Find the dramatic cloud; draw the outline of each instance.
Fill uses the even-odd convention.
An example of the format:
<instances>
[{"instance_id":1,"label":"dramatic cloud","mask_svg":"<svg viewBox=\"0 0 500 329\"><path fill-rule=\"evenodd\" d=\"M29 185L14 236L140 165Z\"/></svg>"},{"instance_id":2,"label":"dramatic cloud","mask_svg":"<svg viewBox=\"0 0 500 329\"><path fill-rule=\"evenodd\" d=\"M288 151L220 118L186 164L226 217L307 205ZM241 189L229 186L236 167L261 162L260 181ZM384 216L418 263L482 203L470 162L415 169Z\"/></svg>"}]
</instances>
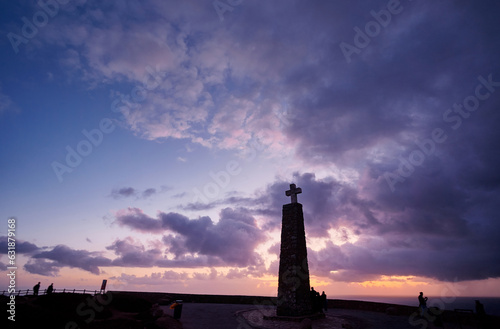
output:
<instances>
[{"instance_id":1,"label":"dramatic cloud","mask_svg":"<svg viewBox=\"0 0 500 329\"><path fill-rule=\"evenodd\" d=\"M128 95L116 94L113 110L123 115L123 125L139 136L153 140L170 138L183 139L209 147L236 150L246 148L255 137L272 152L284 152L292 145L296 154L306 163L321 167L340 165L359 170L366 166L375 166L382 173L397 168L399 156L406 158L416 147L415 143L431 136L433 128L447 128L448 140L426 160L426 165L436 157L455 164L463 150L486 138L488 146L499 139L495 129L498 119L498 84L500 73L495 63L500 45L494 32L498 27L495 16L490 14L500 7L494 0L478 4L398 2L388 22L378 26L378 31L359 35L372 22L376 22L375 14L387 11L388 2L384 0L367 2L361 4L287 1L242 4L237 12L225 12L223 25L212 5L186 0L182 5L152 0L141 6L111 5L105 8L86 2L87 10L77 16L61 16L49 26L43 36L48 43L74 48L60 55L92 83L125 79L136 87ZM455 112L443 119L444 112L474 93L476 77L491 75L495 83L480 92L490 98L482 100L477 111ZM346 55L341 44L357 45L356 51ZM497 164L491 154L485 164L487 170ZM459 130L448 128L457 120L463 122ZM474 133L479 125L492 135ZM135 192L130 188L116 194L124 196ZM478 150L474 154L485 160L486 155ZM159 20L143 20L151 16L159 16Z\"/></svg>"},{"instance_id":2,"label":"dramatic cloud","mask_svg":"<svg viewBox=\"0 0 500 329\"><path fill-rule=\"evenodd\" d=\"M303 190L303 194L299 195L299 200L304 206L306 232L309 237L326 237L330 239L325 248L318 251L309 250L312 267L316 273L338 280L347 281L357 278L362 281L381 275L408 275L429 277L447 281L482 279L500 277L500 265L494 260L500 249L500 245L493 232L499 232L500 226L493 214L498 213L498 205L488 198L471 199L469 193L459 193L438 181L432 185L437 190L426 193L415 193L418 189L414 187L410 190L415 194L405 196L395 195L389 198L386 188L376 189L370 180L364 181L363 189L355 190L330 178L320 180L309 174L295 175L295 181ZM269 186L266 194L271 196L268 200L277 207L280 201L271 201L284 192L284 182L278 182ZM340 234L341 239L331 240L331 233ZM351 229L355 236L350 236L342 227ZM366 193L373 190L380 193Z\"/></svg>"},{"instance_id":3,"label":"dramatic cloud","mask_svg":"<svg viewBox=\"0 0 500 329\"><path fill-rule=\"evenodd\" d=\"M57 262L52 261L48 261L44 259L31 259L26 265L25 263L24 269L30 273L35 274L46 276L57 276L59 272L62 265Z\"/></svg>"},{"instance_id":4,"label":"dramatic cloud","mask_svg":"<svg viewBox=\"0 0 500 329\"><path fill-rule=\"evenodd\" d=\"M16 253L21 254L29 254L38 251L40 248L34 244L31 243L26 241L19 240L15 240L15 249ZM0 236L0 249L6 251L8 250L8 237L6 236ZM15 236L14 239L16 239Z\"/></svg>"},{"instance_id":5,"label":"dramatic cloud","mask_svg":"<svg viewBox=\"0 0 500 329\"><path fill-rule=\"evenodd\" d=\"M190 219L178 213L160 213L157 219L150 218L137 208L129 208L128 210L117 212L117 223L142 232L161 233L173 232L164 236L163 241L168 247L169 252L175 254L176 261L189 254L196 254L208 257L214 257L220 259L224 264L244 266L258 264L263 260L254 250L257 245L265 240L265 235L257 226L256 221L247 210L226 208L221 211L219 220L216 224L208 217L201 217L197 219Z\"/></svg>"},{"instance_id":6,"label":"dramatic cloud","mask_svg":"<svg viewBox=\"0 0 500 329\"><path fill-rule=\"evenodd\" d=\"M123 240L117 240L111 245L105 248L114 251L119 257L112 262L114 266L143 267L151 267L155 265L156 261L162 257L162 251L157 248L147 249L141 244L136 242L130 237Z\"/></svg>"},{"instance_id":7,"label":"dramatic cloud","mask_svg":"<svg viewBox=\"0 0 500 329\"><path fill-rule=\"evenodd\" d=\"M475 198L454 186L445 175L433 178L434 182L424 178L407 186L398 193L392 193L387 187L385 181L371 177L368 171L361 176L358 187L330 177L319 179L312 173L295 174L292 181L302 188L303 193L298 195L299 202L303 204L307 238L323 239L325 244L323 248L309 251L310 263L314 274L338 281L356 281L373 280L384 275L422 276L446 281L484 279L500 276L500 267L495 260L500 250L500 246L496 234L500 229L495 216L498 212L493 191ZM239 205L260 218L261 229L267 231L279 231L281 224L281 209L283 204L289 202L284 192L291 182L277 181L269 185L253 201L246 198L229 198L216 203ZM275 244L268 252L279 255L279 245ZM271 273L277 273L277 261L267 270ZM185 243L177 247L184 253Z\"/></svg>"},{"instance_id":8,"label":"dramatic cloud","mask_svg":"<svg viewBox=\"0 0 500 329\"><path fill-rule=\"evenodd\" d=\"M145 233L150 232L155 233L159 233L163 231L162 222L156 219L152 218L145 214L144 214L142 210L137 208L130 208L118 211L116 215L118 225L128 226L134 229Z\"/></svg>"},{"instance_id":9,"label":"dramatic cloud","mask_svg":"<svg viewBox=\"0 0 500 329\"><path fill-rule=\"evenodd\" d=\"M187 253L181 255L177 255L173 258L167 255L170 244L161 241L157 241L154 246L147 248L139 241L137 241L130 237L128 237L122 240L118 239L111 245L105 248L114 252L117 257L112 262L111 266L132 267L148 267L185 268L207 267L216 266L225 266L224 262L219 257L202 255L194 255Z\"/></svg>"},{"instance_id":10,"label":"dramatic cloud","mask_svg":"<svg viewBox=\"0 0 500 329\"><path fill-rule=\"evenodd\" d=\"M68 266L66 267L78 268L96 274L100 274L99 266L108 266L111 264L111 260L99 255L102 253L92 252L84 250L78 250L72 249L64 245L59 245L48 251L44 251L36 254L32 257L35 261L25 265L26 270L32 273L47 275L54 275L58 272L58 268ZM53 261L51 262L45 260L47 260Z\"/></svg>"}]
</instances>

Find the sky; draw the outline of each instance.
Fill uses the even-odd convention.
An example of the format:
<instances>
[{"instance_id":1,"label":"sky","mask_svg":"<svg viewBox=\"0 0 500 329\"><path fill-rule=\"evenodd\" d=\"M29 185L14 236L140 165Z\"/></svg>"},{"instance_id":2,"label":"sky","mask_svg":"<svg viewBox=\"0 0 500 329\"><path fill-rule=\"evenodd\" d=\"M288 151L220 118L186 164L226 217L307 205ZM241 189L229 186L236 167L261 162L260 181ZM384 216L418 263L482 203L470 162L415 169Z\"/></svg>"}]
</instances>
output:
<instances>
[{"instance_id":1,"label":"sky","mask_svg":"<svg viewBox=\"0 0 500 329\"><path fill-rule=\"evenodd\" d=\"M52 283L56 289L99 289L102 279L108 279L108 289L120 290L276 296L282 207L291 201L285 194L292 182L303 189L297 200L303 205L311 285L330 296L369 295L416 296L420 290L435 296L500 296L500 128L500 26L498 1L305 1L195 0L169 1L19 0L0 3L0 217L0 268L7 272L8 220L15 219L17 289L28 289L41 280L42 289ZM0 282L6 291L9 277L3 275Z\"/></svg>"}]
</instances>

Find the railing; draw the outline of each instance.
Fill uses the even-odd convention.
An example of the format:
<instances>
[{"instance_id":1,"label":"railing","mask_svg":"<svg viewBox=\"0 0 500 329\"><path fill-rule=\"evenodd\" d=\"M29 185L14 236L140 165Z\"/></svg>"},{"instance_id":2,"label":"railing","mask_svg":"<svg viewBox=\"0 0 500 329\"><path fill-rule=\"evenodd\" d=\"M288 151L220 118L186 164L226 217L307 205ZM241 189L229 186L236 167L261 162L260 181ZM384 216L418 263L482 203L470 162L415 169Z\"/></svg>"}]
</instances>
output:
<instances>
[{"instance_id":1,"label":"railing","mask_svg":"<svg viewBox=\"0 0 500 329\"><path fill-rule=\"evenodd\" d=\"M80 293L84 294L86 293L95 295L103 293L103 291L101 290L75 289L54 289L52 293ZM33 290L27 289L25 290L17 290L15 294L17 296L26 296L33 295ZM47 289L42 290L44 291L39 290L38 295L43 295L47 294ZM3 290L1 295L10 295L7 290Z\"/></svg>"}]
</instances>

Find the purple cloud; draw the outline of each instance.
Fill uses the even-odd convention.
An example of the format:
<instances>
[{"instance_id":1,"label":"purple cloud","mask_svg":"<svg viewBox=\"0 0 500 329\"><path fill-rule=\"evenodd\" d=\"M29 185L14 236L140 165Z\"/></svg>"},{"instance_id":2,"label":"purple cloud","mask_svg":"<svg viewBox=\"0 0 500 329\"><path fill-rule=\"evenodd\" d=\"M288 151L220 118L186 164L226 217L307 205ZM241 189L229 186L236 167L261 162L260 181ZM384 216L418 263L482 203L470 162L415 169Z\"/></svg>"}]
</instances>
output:
<instances>
[{"instance_id":1,"label":"purple cloud","mask_svg":"<svg viewBox=\"0 0 500 329\"><path fill-rule=\"evenodd\" d=\"M161 259L163 253L160 249L156 248L149 249L145 249L143 245L135 242L132 238L127 238L123 240L117 240L111 245L105 248L114 251L119 257L113 260L113 266L142 267L150 267L155 266L157 260Z\"/></svg>"},{"instance_id":2,"label":"purple cloud","mask_svg":"<svg viewBox=\"0 0 500 329\"><path fill-rule=\"evenodd\" d=\"M160 213L157 219L150 218L139 209L131 209L119 212L116 220L119 225L127 226L138 231L156 233L175 233L164 236L163 241L167 246L169 252L176 254L176 260L188 254L197 254L209 257L214 257L229 265L234 264L241 266L261 264L261 257L253 250L257 245L265 240L263 232L258 228L255 220L247 210L226 208L221 211L219 220L216 224L208 217L201 217L197 219L190 219L178 213Z\"/></svg>"},{"instance_id":3,"label":"purple cloud","mask_svg":"<svg viewBox=\"0 0 500 329\"><path fill-rule=\"evenodd\" d=\"M155 188L149 188L145 190L142 193L142 198L147 198L157 193L157 192Z\"/></svg>"},{"instance_id":4,"label":"purple cloud","mask_svg":"<svg viewBox=\"0 0 500 329\"><path fill-rule=\"evenodd\" d=\"M57 276L62 266L57 262L52 261L48 261L44 259L32 259L24 265L24 269L30 273L35 274L46 276Z\"/></svg>"},{"instance_id":5,"label":"purple cloud","mask_svg":"<svg viewBox=\"0 0 500 329\"><path fill-rule=\"evenodd\" d=\"M41 249L40 248L34 244L26 241L18 240L16 238L16 253L23 254L29 254L37 251ZM6 236L0 236L0 249L3 250L7 250L8 248L8 237Z\"/></svg>"},{"instance_id":6,"label":"purple cloud","mask_svg":"<svg viewBox=\"0 0 500 329\"><path fill-rule=\"evenodd\" d=\"M32 273L50 273L52 274L57 273L57 268L66 267L79 268L97 275L100 274L99 266L111 266L111 260L101 256L99 252L91 252L84 250L76 250L64 245L59 245L50 250L37 253L31 258L35 260L35 263L31 263L27 264L26 270L31 271L36 271ZM53 262L44 261L49 260Z\"/></svg>"},{"instance_id":7,"label":"purple cloud","mask_svg":"<svg viewBox=\"0 0 500 329\"><path fill-rule=\"evenodd\" d=\"M115 189L111 192L111 196L116 199L127 197L135 196L137 193L137 192L134 188L130 187L122 187L124 188Z\"/></svg>"},{"instance_id":8,"label":"purple cloud","mask_svg":"<svg viewBox=\"0 0 500 329\"><path fill-rule=\"evenodd\" d=\"M115 199L134 197L138 199L146 199L158 193L157 189L153 188L148 188L142 191L132 187L123 187L121 188L113 189L109 196L113 197ZM168 189L169 188L163 187L162 186L161 192L167 191Z\"/></svg>"},{"instance_id":9,"label":"purple cloud","mask_svg":"<svg viewBox=\"0 0 500 329\"><path fill-rule=\"evenodd\" d=\"M151 218L145 214L144 214L142 210L137 208L129 208L127 209L118 211L116 215L117 221L116 221L119 225L132 227L132 228L142 232L151 232L158 233L163 230L162 223L158 220Z\"/></svg>"}]
</instances>

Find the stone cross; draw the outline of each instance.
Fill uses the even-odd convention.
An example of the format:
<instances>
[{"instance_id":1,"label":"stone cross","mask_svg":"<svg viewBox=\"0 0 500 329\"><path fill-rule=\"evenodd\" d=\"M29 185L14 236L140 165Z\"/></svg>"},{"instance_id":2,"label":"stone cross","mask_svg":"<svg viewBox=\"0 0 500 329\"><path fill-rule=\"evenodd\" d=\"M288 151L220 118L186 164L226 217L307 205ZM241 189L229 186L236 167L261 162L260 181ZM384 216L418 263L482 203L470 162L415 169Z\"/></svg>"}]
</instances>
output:
<instances>
[{"instance_id":1,"label":"stone cross","mask_svg":"<svg viewBox=\"0 0 500 329\"><path fill-rule=\"evenodd\" d=\"M303 193L302 192L301 188L297 188L295 184L290 184L290 190L286 191L286 196L291 196L291 203L297 203L297 194Z\"/></svg>"}]
</instances>

